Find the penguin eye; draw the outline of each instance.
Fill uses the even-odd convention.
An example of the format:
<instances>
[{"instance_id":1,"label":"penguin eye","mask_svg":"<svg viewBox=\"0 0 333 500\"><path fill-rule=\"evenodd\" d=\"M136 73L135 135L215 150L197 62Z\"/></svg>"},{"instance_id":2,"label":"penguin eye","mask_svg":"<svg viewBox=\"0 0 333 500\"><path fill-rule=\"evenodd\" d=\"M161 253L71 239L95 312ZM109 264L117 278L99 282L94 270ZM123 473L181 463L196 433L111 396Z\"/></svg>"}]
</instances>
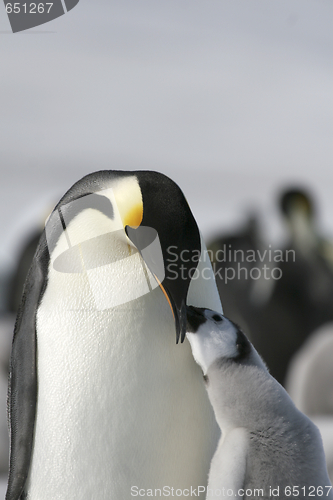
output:
<instances>
[{"instance_id":1,"label":"penguin eye","mask_svg":"<svg viewBox=\"0 0 333 500\"><path fill-rule=\"evenodd\" d=\"M219 315L218 314L214 314L212 317L213 320L217 322L221 322L223 318Z\"/></svg>"},{"instance_id":2,"label":"penguin eye","mask_svg":"<svg viewBox=\"0 0 333 500\"><path fill-rule=\"evenodd\" d=\"M250 354L251 350L251 345L249 341L241 330L238 330L237 333L236 347L238 352L238 355L234 359L239 361L243 359Z\"/></svg>"}]
</instances>

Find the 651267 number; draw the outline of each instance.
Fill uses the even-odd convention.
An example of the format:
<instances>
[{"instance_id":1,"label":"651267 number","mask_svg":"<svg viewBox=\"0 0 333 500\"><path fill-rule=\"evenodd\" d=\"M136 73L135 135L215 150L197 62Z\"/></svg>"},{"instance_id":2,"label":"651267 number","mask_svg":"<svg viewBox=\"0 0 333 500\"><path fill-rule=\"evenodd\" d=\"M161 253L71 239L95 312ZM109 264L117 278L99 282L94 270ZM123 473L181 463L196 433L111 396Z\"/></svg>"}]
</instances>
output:
<instances>
[{"instance_id":1,"label":"651267 number","mask_svg":"<svg viewBox=\"0 0 333 500\"><path fill-rule=\"evenodd\" d=\"M36 14L49 13L53 5L53 3L26 3L22 4L17 2L13 3L7 3L6 6L6 11L8 14L15 13L20 13Z\"/></svg>"}]
</instances>

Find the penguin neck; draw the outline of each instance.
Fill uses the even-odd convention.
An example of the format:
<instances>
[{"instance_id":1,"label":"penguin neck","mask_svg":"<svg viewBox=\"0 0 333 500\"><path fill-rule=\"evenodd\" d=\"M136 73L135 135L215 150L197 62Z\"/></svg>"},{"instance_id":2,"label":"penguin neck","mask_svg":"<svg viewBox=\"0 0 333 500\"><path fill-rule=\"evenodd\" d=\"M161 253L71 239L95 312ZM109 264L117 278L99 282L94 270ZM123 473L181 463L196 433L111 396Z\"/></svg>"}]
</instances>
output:
<instances>
[{"instance_id":1,"label":"penguin neck","mask_svg":"<svg viewBox=\"0 0 333 500\"><path fill-rule=\"evenodd\" d=\"M310 255L316 249L317 245L317 238L311 221L308 216L301 211L297 210L290 214L290 221L292 237L295 247L305 255Z\"/></svg>"},{"instance_id":2,"label":"penguin neck","mask_svg":"<svg viewBox=\"0 0 333 500\"><path fill-rule=\"evenodd\" d=\"M243 364L235 362L231 360L218 360L208 369L207 376L207 389L210 400L214 409L216 419L223 435L235 428L248 428L249 420L254 428L258 425L260 426L261 416L265 410L266 413L270 411L270 391L276 390L275 384L278 384L269 374L266 368L258 354L254 352L255 364Z\"/></svg>"}]
</instances>

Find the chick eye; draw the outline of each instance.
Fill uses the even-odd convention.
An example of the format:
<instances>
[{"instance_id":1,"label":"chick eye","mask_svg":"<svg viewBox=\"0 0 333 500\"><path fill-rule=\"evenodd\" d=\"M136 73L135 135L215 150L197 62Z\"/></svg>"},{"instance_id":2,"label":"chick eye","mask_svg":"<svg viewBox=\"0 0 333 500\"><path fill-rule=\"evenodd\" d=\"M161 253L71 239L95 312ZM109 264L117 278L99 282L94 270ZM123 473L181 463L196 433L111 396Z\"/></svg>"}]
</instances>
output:
<instances>
[{"instance_id":1,"label":"chick eye","mask_svg":"<svg viewBox=\"0 0 333 500\"><path fill-rule=\"evenodd\" d=\"M219 315L218 314L214 314L212 317L213 320L217 322L223 321L222 320L223 318Z\"/></svg>"}]
</instances>

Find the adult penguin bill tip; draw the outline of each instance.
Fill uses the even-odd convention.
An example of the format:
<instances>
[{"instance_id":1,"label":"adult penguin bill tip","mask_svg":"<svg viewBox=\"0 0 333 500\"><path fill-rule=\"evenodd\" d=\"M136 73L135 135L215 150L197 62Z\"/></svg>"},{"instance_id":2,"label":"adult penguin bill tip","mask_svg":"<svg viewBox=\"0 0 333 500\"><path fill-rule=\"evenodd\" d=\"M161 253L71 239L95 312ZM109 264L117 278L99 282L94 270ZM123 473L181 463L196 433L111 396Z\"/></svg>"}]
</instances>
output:
<instances>
[{"instance_id":1,"label":"adult penguin bill tip","mask_svg":"<svg viewBox=\"0 0 333 500\"><path fill-rule=\"evenodd\" d=\"M174 355L172 339L184 341L186 330L186 304L217 309L221 307L211 267L208 273L212 280L200 279L202 269L210 266L205 257L205 247L197 225L182 191L172 180L160 173L145 171L101 171L90 174L79 181L63 196L48 220L27 278L15 329L12 352L9 409L11 443L10 470L6 500L69 498L93 497L97 492L89 482L81 481L94 471L95 488L109 492L100 498L127 498L129 485L138 478L147 484L159 485L162 477L186 485L205 480L219 432L199 377L192 376L194 368L185 345ZM193 438L193 415L207 425L203 435ZM150 459L164 449L163 467ZM124 477L122 466L125 462L129 483L114 478ZM127 453L125 443L130 443L138 454ZM164 430L172 421L172 433L166 436ZM199 279L192 279L192 269L198 269ZM153 411L147 412L143 402L149 393L147 404ZM185 255L197 255L198 259L181 259ZM71 461L70 450L75 450L75 459ZM138 464L134 459L141 454L143 458ZM131 399L131 414L127 413ZM177 387L170 385L176 379Z\"/></svg>"}]
</instances>

